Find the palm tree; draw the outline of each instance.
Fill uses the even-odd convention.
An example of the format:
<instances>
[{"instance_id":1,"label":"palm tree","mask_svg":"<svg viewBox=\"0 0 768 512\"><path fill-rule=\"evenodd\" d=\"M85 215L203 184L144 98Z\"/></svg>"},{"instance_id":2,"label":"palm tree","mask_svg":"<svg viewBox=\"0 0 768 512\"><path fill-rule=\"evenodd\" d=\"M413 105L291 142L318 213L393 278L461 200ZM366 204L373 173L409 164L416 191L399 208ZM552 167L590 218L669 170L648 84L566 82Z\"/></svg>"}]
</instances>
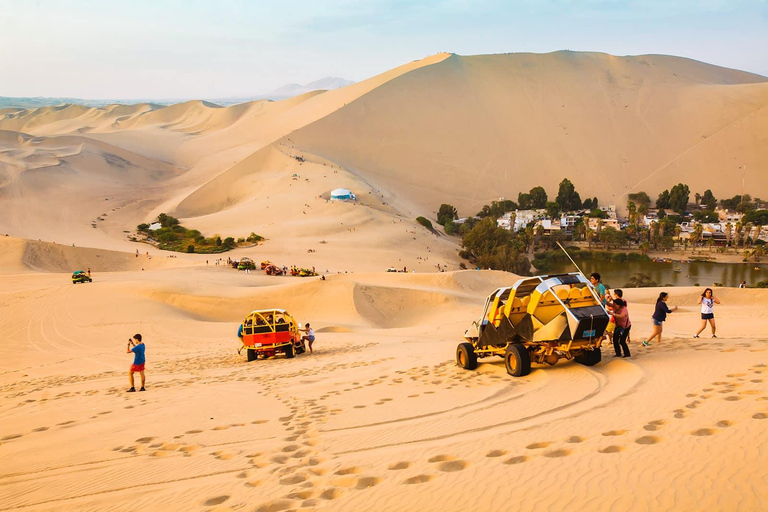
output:
<instances>
[{"instance_id":1,"label":"palm tree","mask_svg":"<svg viewBox=\"0 0 768 512\"><path fill-rule=\"evenodd\" d=\"M675 227L674 231L678 246L680 245L680 236L682 232L682 227L678 224L679 225L675 225Z\"/></svg>"},{"instance_id":2,"label":"palm tree","mask_svg":"<svg viewBox=\"0 0 768 512\"><path fill-rule=\"evenodd\" d=\"M703 227L700 223L696 223L694 226L692 240L693 248L693 252L695 252L695 248L698 243L701 239L703 231Z\"/></svg>"},{"instance_id":3,"label":"palm tree","mask_svg":"<svg viewBox=\"0 0 768 512\"><path fill-rule=\"evenodd\" d=\"M587 228L584 223L583 219L579 219L578 223L576 225L578 235L581 240L585 240L586 238L586 234Z\"/></svg>"},{"instance_id":4,"label":"palm tree","mask_svg":"<svg viewBox=\"0 0 768 512\"><path fill-rule=\"evenodd\" d=\"M742 243L741 237L743 228L743 224L740 220L736 222L735 229L736 238L735 236L736 245L741 247Z\"/></svg>"},{"instance_id":5,"label":"palm tree","mask_svg":"<svg viewBox=\"0 0 768 512\"><path fill-rule=\"evenodd\" d=\"M763 246L759 245L757 245L752 251L752 255L755 261L756 262L760 262L761 257L764 255L764 251Z\"/></svg>"},{"instance_id":6,"label":"palm tree","mask_svg":"<svg viewBox=\"0 0 768 512\"><path fill-rule=\"evenodd\" d=\"M731 222L727 222L725 226L725 233L727 241L727 247L731 246L731 242L733 231L733 226Z\"/></svg>"},{"instance_id":7,"label":"palm tree","mask_svg":"<svg viewBox=\"0 0 768 512\"><path fill-rule=\"evenodd\" d=\"M591 244L594 237L595 233L591 228L587 227L586 230L585 236L588 243L588 249L591 250Z\"/></svg>"},{"instance_id":8,"label":"palm tree","mask_svg":"<svg viewBox=\"0 0 768 512\"><path fill-rule=\"evenodd\" d=\"M751 246L754 241L754 240L750 238L751 233L753 226L752 222L748 222L744 227L743 235L745 240L744 241L744 245Z\"/></svg>"}]
</instances>

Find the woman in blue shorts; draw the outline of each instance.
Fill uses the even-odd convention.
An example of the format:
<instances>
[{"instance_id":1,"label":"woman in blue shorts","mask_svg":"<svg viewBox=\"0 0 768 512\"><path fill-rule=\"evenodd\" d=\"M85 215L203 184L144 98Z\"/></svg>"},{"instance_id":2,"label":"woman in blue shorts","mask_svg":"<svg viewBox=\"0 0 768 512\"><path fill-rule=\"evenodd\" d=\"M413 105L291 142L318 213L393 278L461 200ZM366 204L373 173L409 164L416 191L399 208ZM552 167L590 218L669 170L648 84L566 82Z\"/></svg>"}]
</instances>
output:
<instances>
[{"instance_id":1,"label":"woman in blue shorts","mask_svg":"<svg viewBox=\"0 0 768 512\"><path fill-rule=\"evenodd\" d=\"M653 331L650 337L642 342L644 346L649 346L652 339L658 337L657 343L661 343L661 338L663 327L663 323L666 319L666 315L678 310L677 306L670 310L666 304L669 297L668 292L661 292L657 300L654 312L652 316L653 326Z\"/></svg>"}]
</instances>

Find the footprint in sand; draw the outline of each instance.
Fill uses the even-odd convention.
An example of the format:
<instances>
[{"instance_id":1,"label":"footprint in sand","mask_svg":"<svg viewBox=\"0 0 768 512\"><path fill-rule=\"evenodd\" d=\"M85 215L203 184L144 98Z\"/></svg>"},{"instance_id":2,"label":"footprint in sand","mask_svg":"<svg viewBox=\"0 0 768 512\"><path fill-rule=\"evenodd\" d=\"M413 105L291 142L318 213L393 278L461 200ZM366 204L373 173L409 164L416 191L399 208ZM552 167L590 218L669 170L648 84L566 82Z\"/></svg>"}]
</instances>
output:
<instances>
[{"instance_id":1,"label":"footprint in sand","mask_svg":"<svg viewBox=\"0 0 768 512\"><path fill-rule=\"evenodd\" d=\"M39 427L33 430L35 432L40 432L49 430L49 427Z\"/></svg>"},{"instance_id":2,"label":"footprint in sand","mask_svg":"<svg viewBox=\"0 0 768 512\"><path fill-rule=\"evenodd\" d=\"M549 442L536 442L526 446L526 449L532 450L535 449L540 449L545 448L551 445L553 443Z\"/></svg>"},{"instance_id":3,"label":"footprint in sand","mask_svg":"<svg viewBox=\"0 0 768 512\"><path fill-rule=\"evenodd\" d=\"M511 465L519 464L525 462L530 458L526 456L515 456L504 461L504 464Z\"/></svg>"},{"instance_id":4,"label":"footprint in sand","mask_svg":"<svg viewBox=\"0 0 768 512\"><path fill-rule=\"evenodd\" d=\"M613 430L602 433L603 436L620 436L625 434L628 432L625 430Z\"/></svg>"},{"instance_id":5,"label":"footprint in sand","mask_svg":"<svg viewBox=\"0 0 768 512\"><path fill-rule=\"evenodd\" d=\"M456 460L456 457L449 455L438 455L428 459L429 464L430 463L434 463L450 461Z\"/></svg>"},{"instance_id":6,"label":"footprint in sand","mask_svg":"<svg viewBox=\"0 0 768 512\"><path fill-rule=\"evenodd\" d=\"M755 414L751 417L754 419L764 419L768 418L768 414L761 412Z\"/></svg>"},{"instance_id":7,"label":"footprint in sand","mask_svg":"<svg viewBox=\"0 0 768 512\"><path fill-rule=\"evenodd\" d=\"M568 443L574 444L581 443L586 439L579 436L571 436L565 441Z\"/></svg>"},{"instance_id":8,"label":"footprint in sand","mask_svg":"<svg viewBox=\"0 0 768 512\"><path fill-rule=\"evenodd\" d=\"M256 421L252 421L251 423L256 425L261 424L267 423L270 420L254 420Z\"/></svg>"},{"instance_id":9,"label":"footprint in sand","mask_svg":"<svg viewBox=\"0 0 768 512\"><path fill-rule=\"evenodd\" d=\"M411 467L412 463L407 461L402 461L400 462L394 463L389 466L388 467L389 470L402 470Z\"/></svg>"},{"instance_id":10,"label":"footprint in sand","mask_svg":"<svg viewBox=\"0 0 768 512\"><path fill-rule=\"evenodd\" d=\"M664 420L654 420L645 425L643 428L648 431L655 431L657 430L666 423Z\"/></svg>"},{"instance_id":11,"label":"footprint in sand","mask_svg":"<svg viewBox=\"0 0 768 512\"><path fill-rule=\"evenodd\" d=\"M648 435L649 436L644 436L640 437L635 440L635 443L642 445L649 445L656 444L660 442L661 442L661 438L660 438L656 436L652 436Z\"/></svg>"},{"instance_id":12,"label":"footprint in sand","mask_svg":"<svg viewBox=\"0 0 768 512\"><path fill-rule=\"evenodd\" d=\"M332 487L332 488L327 489L320 494L319 498L326 500L333 500L338 498L344 494L344 491L341 489Z\"/></svg>"},{"instance_id":13,"label":"footprint in sand","mask_svg":"<svg viewBox=\"0 0 768 512\"><path fill-rule=\"evenodd\" d=\"M194 434L201 433L204 431L200 430L191 430L184 432L187 434Z\"/></svg>"},{"instance_id":14,"label":"footprint in sand","mask_svg":"<svg viewBox=\"0 0 768 512\"><path fill-rule=\"evenodd\" d=\"M439 471L448 472L454 472L461 471L465 469L469 466L469 462L462 460L453 460L440 463L437 467Z\"/></svg>"},{"instance_id":15,"label":"footprint in sand","mask_svg":"<svg viewBox=\"0 0 768 512\"><path fill-rule=\"evenodd\" d=\"M433 475L422 474L406 479L403 484L417 484L429 482L435 478Z\"/></svg>"},{"instance_id":16,"label":"footprint in sand","mask_svg":"<svg viewBox=\"0 0 768 512\"><path fill-rule=\"evenodd\" d=\"M544 456L550 458L558 458L567 456L573 453L569 450L565 449L558 449L553 451L545 453Z\"/></svg>"},{"instance_id":17,"label":"footprint in sand","mask_svg":"<svg viewBox=\"0 0 768 512\"><path fill-rule=\"evenodd\" d=\"M204 506L213 506L218 505L226 501L231 497L227 495L221 495L223 496L213 497L215 498L210 498L204 502L203 503Z\"/></svg>"},{"instance_id":18,"label":"footprint in sand","mask_svg":"<svg viewBox=\"0 0 768 512\"><path fill-rule=\"evenodd\" d=\"M624 450L624 447L616 445L613 445L597 450L601 453L616 453L620 452Z\"/></svg>"},{"instance_id":19,"label":"footprint in sand","mask_svg":"<svg viewBox=\"0 0 768 512\"><path fill-rule=\"evenodd\" d=\"M361 468L354 466L346 468L344 468L340 469L335 472L336 475L344 475L357 474L361 472Z\"/></svg>"},{"instance_id":20,"label":"footprint in sand","mask_svg":"<svg viewBox=\"0 0 768 512\"><path fill-rule=\"evenodd\" d=\"M490 450L486 455L486 457L491 458L499 457L507 454L507 451L503 450Z\"/></svg>"},{"instance_id":21,"label":"footprint in sand","mask_svg":"<svg viewBox=\"0 0 768 512\"><path fill-rule=\"evenodd\" d=\"M377 477L362 477L356 482L355 489L359 490L363 490L368 489L377 485L383 481Z\"/></svg>"},{"instance_id":22,"label":"footprint in sand","mask_svg":"<svg viewBox=\"0 0 768 512\"><path fill-rule=\"evenodd\" d=\"M716 430L708 428L702 428L691 432L691 435L698 436L710 436L716 434L717 432Z\"/></svg>"},{"instance_id":23,"label":"footprint in sand","mask_svg":"<svg viewBox=\"0 0 768 512\"><path fill-rule=\"evenodd\" d=\"M726 401L738 401L743 399L743 397L736 395L732 395L725 398Z\"/></svg>"},{"instance_id":24,"label":"footprint in sand","mask_svg":"<svg viewBox=\"0 0 768 512\"><path fill-rule=\"evenodd\" d=\"M6 441L19 438L22 437L23 434L11 434L13 435L8 435L4 437L0 440L5 441Z\"/></svg>"},{"instance_id":25,"label":"footprint in sand","mask_svg":"<svg viewBox=\"0 0 768 512\"><path fill-rule=\"evenodd\" d=\"M264 504L257 508L254 512L279 512L289 510L295 508L295 501L283 499L272 501Z\"/></svg>"},{"instance_id":26,"label":"footprint in sand","mask_svg":"<svg viewBox=\"0 0 768 512\"><path fill-rule=\"evenodd\" d=\"M722 420L715 424L719 427L724 428L732 426L734 424L732 421L728 420Z\"/></svg>"},{"instance_id":27,"label":"footprint in sand","mask_svg":"<svg viewBox=\"0 0 768 512\"><path fill-rule=\"evenodd\" d=\"M157 438L153 437L141 437L143 438L136 439L135 442L145 444L147 444Z\"/></svg>"},{"instance_id":28,"label":"footprint in sand","mask_svg":"<svg viewBox=\"0 0 768 512\"><path fill-rule=\"evenodd\" d=\"M306 481L307 479L306 475L299 473L300 474L295 474L285 478L279 480L280 485L295 485Z\"/></svg>"}]
</instances>

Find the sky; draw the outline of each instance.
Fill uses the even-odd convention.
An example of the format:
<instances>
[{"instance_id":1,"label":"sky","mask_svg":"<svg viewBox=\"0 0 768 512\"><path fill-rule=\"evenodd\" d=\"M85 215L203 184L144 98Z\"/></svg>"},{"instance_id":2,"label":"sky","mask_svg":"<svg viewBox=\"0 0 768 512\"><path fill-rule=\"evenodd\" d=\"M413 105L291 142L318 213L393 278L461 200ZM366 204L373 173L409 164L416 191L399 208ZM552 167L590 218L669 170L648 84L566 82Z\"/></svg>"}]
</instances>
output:
<instances>
[{"instance_id":1,"label":"sky","mask_svg":"<svg viewBox=\"0 0 768 512\"><path fill-rule=\"evenodd\" d=\"M663 54L680 56L768 76L768 0L655 0L641 1L591 0L429 0L418 2L399 0L274 0L0 0L0 96L37 96L100 99L205 99L244 97L266 93L288 83L304 84L328 76L360 81L400 65L443 51L466 55L521 52L543 53L560 50L595 51L619 55Z\"/></svg>"}]
</instances>

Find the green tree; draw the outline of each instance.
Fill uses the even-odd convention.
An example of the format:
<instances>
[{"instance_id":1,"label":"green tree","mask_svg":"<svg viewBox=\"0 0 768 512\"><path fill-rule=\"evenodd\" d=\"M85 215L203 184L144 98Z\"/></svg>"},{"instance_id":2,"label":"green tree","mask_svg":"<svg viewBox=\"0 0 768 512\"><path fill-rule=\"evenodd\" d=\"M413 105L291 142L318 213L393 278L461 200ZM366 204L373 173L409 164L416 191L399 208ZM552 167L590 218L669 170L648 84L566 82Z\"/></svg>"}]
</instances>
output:
<instances>
[{"instance_id":1,"label":"green tree","mask_svg":"<svg viewBox=\"0 0 768 512\"><path fill-rule=\"evenodd\" d=\"M559 185L558 194L555 202L560 206L561 210L566 212L580 209L582 206L582 201L572 182L566 178L563 179Z\"/></svg>"},{"instance_id":2,"label":"green tree","mask_svg":"<svg viewBox=\"0 0 768 512\"><path fill-rule=\"evenodd\" d=\"M531 208L538 209L545 208L547 203L548 198L546 192L543 187L539 186L530 189L529 193L531 200Z\"/></svg>"},{"instance_id":3,"label":"green tree","mask_svg":"<svg viewBox=\"0 0 768 512\"><path fill-rule=\"evenodd\" d=\"M164 213L162 213L158 216L157 220L163 228L167 228L179 225L179 220L171 216Z\"/></svg>"},{"instance_id":4,"label":"green tree","mask_svg":"<svg viewBox=\"0 0 768 512\"><path fill-rule=\"evenodd\" d=\"M235 246L235 239L232 237L226 237L221 245L225 248L229 250L229 249L233 249Z\"/></svg>"},{"instance_id":5,"label":"green tree","mask_svg":"<svg viewBox=\"0 0 768 512\"><path fill-rule=\"evenodd\" d=\"M701 198L701 203L709 210L714 210L717 204L717 201L710 189L707 189L704 193Z\"/></svg>"},{"instance_id":6,"label":"green tree","mask_svg":"<svg viewBox=\"0 0 768 512\"><path fill-rule=\"evenodd\" d=\"M628 196L628 200L636 204L640 213L646 212L650 206L651 200L647 193L643 192L637 192L635 193L630 193ZM644 207L644 211L641 211L642 207Z\"/></svg>"},{"instance_id":7,"label":"green tree","mask_svg":"<svg viewBox=\"0 0 768 512\"><path fill-rule=\"evenodd\" d=\"M588 198L584 200L583 204L583 208L587 210L592 210L593 208L592 198Z\"/></svg>"},{"instance_id":8,"label":"green tree","mask_svg":"<svg viewBox=\"0 0 768 512\"><path fill-rule=\"evenodd\" d=\"M662 209L670 207L670 194L669 190L665 190L661 193L660 193L656 201L656 208Z\"/></svg>"},{"instance_id":9,"label":"green tree","mask_svg":"<svg viewBox=\"0 0 768 512\"><path fill-rule=\"evenodd\" d=\"M149 231L149 225L145 223L144 223L137 225L137 229L139 232L143 232L145 233Z\"/></svg>"},{"instance_id":10,"label":"green tree","mask_svg":"<svg viewBox=\"0 0 768 512\"><path fill-rule=\"evenodd\" d=\"M702 210L694 212L693 217L696 222L709 223L715 223L719 221L718 215L713 211Z\"/></svg>"},{"instance_id":11,"label":"green tree","mask_svg":"<svg viewBox=\"0 0 768 512\"><path fill-rule=\"evenodd\" d=\"M547 202L545 206L548 216L552 219L560 218L559 217L561 206L556 202Z\"/></svg>"},{"instance_id":12,"label":"green tree","mask_svg":"<svg viewBox=\"0 0 768 512\"><path fill-rule=\"evenodd\" d=\"M426 228L433 231L433 227L431 221L422 216L420 216L416 218L417 222ZM491 219L488 220L493 220L494 224L496 220Z\"/></svg>"},{"instance_id":13,"label":"green tree","mask_svg":"<svg viewBox=\"0 0 768 512\"><path fill-rule=\"evenodd\" d=\"M684 215L688 204L690 191L688 186L679 182L669 191L669 207L680 215Z\"/></svg>"},{"instance_id":14,"label":"green tree","mask_svg":"<svg viewBox=\"0 0 768 512\"><path fill-rule=\"evenodd\" d=\"M532 201L531 195L527 193L518 193L518 202L519 208L524 210L531 209Z\"/></svg>"},{"instance_id":15,"label":"green tree","mask_svg":"<svg viewBox=\"0 0 768 512\"><path fill-rule=\"evenodd\" d=\"M444 226L447 221L450 220L452 221L458 218L458 214L456 208L449 204L442 204L439 209L437 216L437 223Z\"/></svg>"}]
</instances>

